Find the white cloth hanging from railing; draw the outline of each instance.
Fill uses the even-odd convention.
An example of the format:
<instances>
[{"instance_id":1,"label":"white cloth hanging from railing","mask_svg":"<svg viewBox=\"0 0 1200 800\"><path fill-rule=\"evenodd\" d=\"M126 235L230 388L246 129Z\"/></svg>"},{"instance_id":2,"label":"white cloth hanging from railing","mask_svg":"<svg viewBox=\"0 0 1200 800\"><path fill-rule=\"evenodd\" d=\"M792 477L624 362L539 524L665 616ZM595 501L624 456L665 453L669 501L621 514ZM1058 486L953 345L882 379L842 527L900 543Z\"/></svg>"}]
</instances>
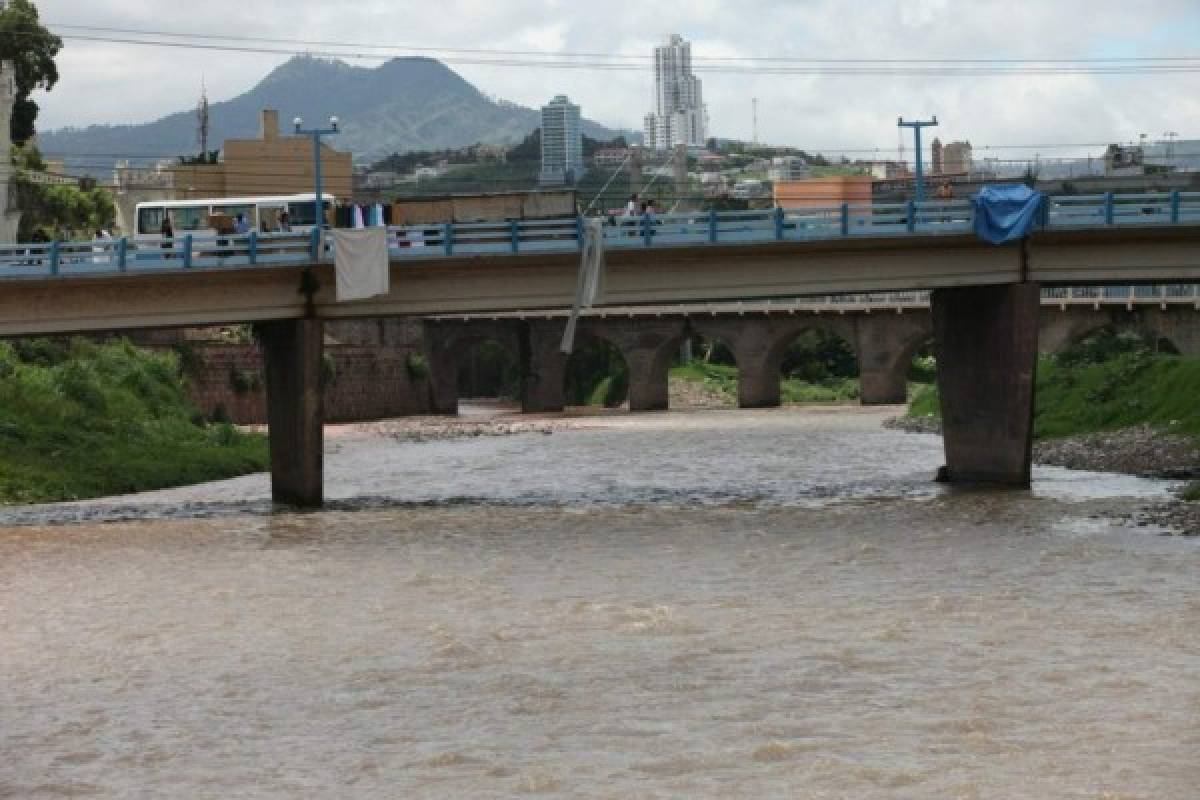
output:
<instances>
[{"instance_id":1,"label":"white cloth hanging from railing","mask_svg":"<svg viewBox=\"0 0 1200 800\"><path fill-rule=\"evenodd\" d=\"M568 319L561 346L561 353L572 354L578 320L582 309L591 307L595 304L603 302L605 260L604 255L604 218L585 219L581 249L581 263L576 293L571 315Z\"/></svg>"},{"instance_id":2,"label":"white cloth hanging from railing","mask_svg":"<svg viewBox=\"0 0 1200 800\"><path fill-rule=\"evenodd\" d=\"M333 231L336 283L336 301L341 302L364 299L388 294L390 289L387 232L385 228L374 227L355 230L337 229Z\"/></svg>"}]
</instances>

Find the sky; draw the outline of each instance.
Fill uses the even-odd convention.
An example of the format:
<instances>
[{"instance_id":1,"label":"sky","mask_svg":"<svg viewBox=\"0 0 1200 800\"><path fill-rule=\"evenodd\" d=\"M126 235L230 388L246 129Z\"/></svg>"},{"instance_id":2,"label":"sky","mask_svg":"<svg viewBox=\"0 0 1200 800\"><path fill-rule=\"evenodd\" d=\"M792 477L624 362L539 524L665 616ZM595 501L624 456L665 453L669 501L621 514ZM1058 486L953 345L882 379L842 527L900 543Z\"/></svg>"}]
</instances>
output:
<instances>
[{"instance_id":1,"label":"sky","mask_svg":"<svg viewBox=\"0 0 1200 800\"><path fill-rule=\"evenodd\" d=\"M390 46L396 55L439 54L405 48L470 48L562 53L601 53L648 57L663 37L676 32L690 40L697 58L736 57L871 59L1196 57L1200 65L1200 3L1196 0L770 0L709 0L583 3L578 0L353 0L207 0L188 15L179 11L187 5L159 0L35 0L44 23L290 39ZM975 157L1049 157L1081 154L1078 143L1131 142L1144 132L1154 141L1169 131L1200 140L1200 72L1166 75L912 76L779 75L701 72L712 135L749 140L753 134L752 98L758 97L758 140L824 152L880 150L881 157L895 154L901 140L895 118L939 118L939 127L927 136L972 141ZM250 88L289 55L186 50L67 40L58 60L61 80L51 93L38 93L40 128L145 122L195 105L203 81L211 101L228 99ZM654 108L651 65L635 71L577 70L450 63L451 67L487 94L536 108L562 92L581 105L585 116L610 126L640 130L643 115ZM346 59L360 67L381 63L376 59Z\"/></svg>"}]
</instances>

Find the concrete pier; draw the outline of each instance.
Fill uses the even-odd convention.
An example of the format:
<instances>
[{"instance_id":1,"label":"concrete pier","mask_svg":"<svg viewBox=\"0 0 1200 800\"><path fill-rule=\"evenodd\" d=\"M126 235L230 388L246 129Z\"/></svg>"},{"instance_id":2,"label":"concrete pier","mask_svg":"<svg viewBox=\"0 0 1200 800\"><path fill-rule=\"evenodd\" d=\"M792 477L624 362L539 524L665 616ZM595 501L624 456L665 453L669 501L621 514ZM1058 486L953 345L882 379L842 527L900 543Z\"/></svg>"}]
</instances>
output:
<instances>
[{"instance_id":1,"label":"concrete pier","mask_svg":"<svg viewBox=\"0 0 1200 800\"><path fill-rule=\"evenodd\" d=\"M273 502L300 507L320 507L323 501L323 406L320 382L323 340L323 322L317 318L260 323L258 327L263 354L266 380Z\"/></svg>"},{"instance_id":2,"label":"concrete pier","mask_svg":"<svg viewBox=\"0 0 1200 800\"><path fill-rule=\"evenodd\" d=\"M983 483L1029 488L1030 482L1035 369L1037 354L1040 286L1034 283L936 290L931 297L947 468L946 479L957 484Z\"/></svg>"}]
</instances>

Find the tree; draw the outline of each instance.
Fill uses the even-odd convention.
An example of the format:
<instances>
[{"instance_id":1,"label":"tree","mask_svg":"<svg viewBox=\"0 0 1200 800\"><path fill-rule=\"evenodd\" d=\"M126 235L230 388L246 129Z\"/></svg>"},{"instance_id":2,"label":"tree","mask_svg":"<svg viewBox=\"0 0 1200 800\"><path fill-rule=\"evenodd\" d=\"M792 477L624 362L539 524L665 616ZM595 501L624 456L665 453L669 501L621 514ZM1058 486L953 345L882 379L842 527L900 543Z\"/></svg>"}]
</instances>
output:
<instances>
[{"instance_id":1,"label":"tree","mask_svg":"<svg viewBox=\"0 0 1200 800\"><path fill-rule=\"evenodd\" d=\"M59 77L54 59L62 47L62 40L48 31L40 22L36 7L28 0L9 0L6 8L0 12L0 60L12 61L15 69L16 96L12 114L11 133L13 143L23 143L34 135L38 106L29 96L34 89L52 90Z\"/></svg>"}]
</instances>

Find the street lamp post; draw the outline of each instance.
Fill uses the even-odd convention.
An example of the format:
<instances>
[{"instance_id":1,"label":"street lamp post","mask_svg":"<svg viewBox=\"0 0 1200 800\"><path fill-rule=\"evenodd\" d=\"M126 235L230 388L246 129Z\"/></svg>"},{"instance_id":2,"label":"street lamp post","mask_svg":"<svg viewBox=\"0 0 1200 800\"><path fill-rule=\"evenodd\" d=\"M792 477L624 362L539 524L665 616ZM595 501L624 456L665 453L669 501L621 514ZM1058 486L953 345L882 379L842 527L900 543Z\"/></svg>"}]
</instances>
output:
<instances>
[{"instance_id":1,"label":"street lamp post","mask_svg":"<svg viewBox=\"0 0 1200 800\"><path fill-rule=\"evenodd\" d=\"M316 224L318 228L323 228L325 224L323 197L321 148L321 136L339 134L339 118L331 115L328 128L303 129L303 120L299 116L294 119L295 134L310 136L313 142L315 187L314 214Z\"/></svg>"},{"instance_id":2,"label":"street lamp post","mask_svg":"<svg viewBox=\"0 0 1200 800\"><path fill-rule=\"evenodd\" d=\"M918 204L924 201L923 169L922 152L921 131L923 127L938 126L937 117L933 116L930 121L912 121L906 122L902 117L898 118L898 127L908 127L913 129L915 138L915 200Z\"/></svg>"}]
</instances>

